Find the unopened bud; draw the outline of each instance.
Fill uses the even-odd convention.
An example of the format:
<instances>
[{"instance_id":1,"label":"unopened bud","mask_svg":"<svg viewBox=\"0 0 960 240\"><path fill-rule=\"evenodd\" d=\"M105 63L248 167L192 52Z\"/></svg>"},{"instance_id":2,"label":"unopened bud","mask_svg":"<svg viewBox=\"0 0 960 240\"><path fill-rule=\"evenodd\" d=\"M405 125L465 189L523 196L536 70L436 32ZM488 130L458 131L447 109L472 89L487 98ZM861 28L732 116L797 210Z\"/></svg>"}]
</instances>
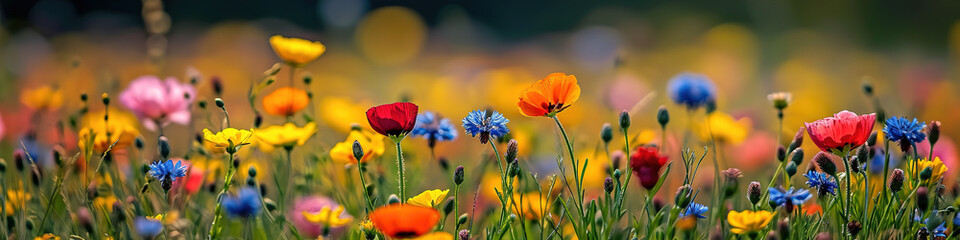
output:
<instances>
[{"instance_id":1,"label":"unopened bud","mask_svg":"<svg viewBox=\"0 0 960 240\"><path fill-rule=\"evenodd\" d=\"M254 166L250 166L248 169L248 176L251 178L255 178L257 175L257 170Z\"/></svg>"},{"instance_id":2,"label":"unopened bud","mask_svg":"<svg viewBox=\"0 0 960 240\"><path fill-rule=\"evenodd\" d=\"M875 146L877 141L878 135L878 131L875 131L871 133L866 142L867 146Z\"/></svg>"},{"instance_id":3,"label":"unopened bud","mask_svg":"<svg viewBox=\"0 0 960 240\"><path fill-rule=\"evenodd\" d=\"M666 126L666 125L669 121L670 117L667 109L665 106L661 105L658 110L657 114L657 118L658 122L662 128Z\"/></svg>"},{"instance_id":4,"label":"unopened bud","mask_svg":"<svg viewBox=\"0 0 960 240\"><path fill-rule=\"evenodd\" d=\"M217 97L219 98L215 98L215 105L219 108L223 109L225 105L224 101L221 98Z\"/></svg>"},{"instance_id":5,"label":"unopened bud","mask_svg":"<svg viewBox=\"0 0 960 240\"><path fill-rule=\"evenodd\" d=\"M932 176L932 174L933 172L931 167L927 166L920 171L919 176L920 180L925 181L929 180Z\"/></svg>"},{"instance_id":6,"label":"unopened bud","mask_svg":"<svg viewBox=\"0 0 960 240\"><path fill-rule=\"evenodd\" d=\"M794 149L792 153L791 161L799 165L802 163L804 156L804 151L803 149L798 147L799 148Z\"/></svg>"},{"instance_id":7,"label":"unopened bud","mask_svg":"<svg viewBox=\"0 0 960 240\"><path fill-rule=\"evenodd\" d=\"M456 203L451 196L451 199L447 201L446 202L443 209L444 211L444 216L448 215L449 214L454 211L454 208L456 204Z\"/></svg>"},{"instance_id":8,"label":"unopened bud","mask_svg":"<svg viewBox=\"0 0 960 240\"><path fill-rule=\"evenodd\" d=\"M604 123L601 128L601 139L602 139L604 143L608 143L612 140L613 136L613 132L612 125L608 123Z\"/></svg>"},{"instance_id":9,"label":"unopened bud","mask_svg":"<svg viewBox=\"0 0 960 240\"><path fill-rule=\"evenodd\" d=\"M788 148L788 152L790 152L794 149L800 148L802 145L805 131L806 131L805 127L800 127L800 128L795 135Z\"/></svg>"},{"instance_id":10,"label":"unopened bud","mask_svg":"<svg viewBox=\"0 0 960 240\"><path fill-rule=\"evenodd\" d=\"M102 102L105 106L108 106L110 103L110 98L108 94L103 92L101 96Z\"/></svg>"},{"instance_id":11,"label":"unopened bud","mask_svg":"<svg viewBox=\"0 0 960 240\"><path fill-rule=\"evenodd\" d=\"M747 194L746 196L750 202L754 205L758 204L762 195L762 192L760 183L756 181L752 181L748 186L747 189Z\"/></svg>"},{"instance_id":12,"label":"unopened bud","mask_svg":"<svg viewBox=\"0 0 960 240\"><path fill-rule=\"evenodd\" d=\"M603 187L606 193L610 193L613 191L614 187L613 179L611 177L607 177L604 179L603 186Z\"/></svg>"},{"instance_id":13,"label":"unopened bud","mask_svg":"<svg viewBox=\"0 0 960 240\"><path fill-rule=\"evenodd\" d=\"M785 167L785 170L788 176L789 177L790 177L794 176L797 172L797 166L794 161L793 163L792 160L790 163L789 161Z\"/></svg>"},{"instance_id":14,"label":"unopened bud","mask_svg":"<svg viewBox=\"0 0 960 240\"><path fill-rule=\"evenodd\" d=\"M873 96L874 89L872 84L869 80L865 80L862 84L862 91L869 97Z\"/></svg>"},{"instance_id":15,"label":"unopened bud","mask_svg":"<svg viewBox=\"0 0 960 240\"><path fill-rule=\"evenodd\" d=\"M680 208L683 209L687 207L691 201L692 187L688 184L687 184L678 188L676 193L675 200L675 205Z\"/></svg>"},{"instance_id":16,"label":"unopened bud","mask_svg":"<svg viewBox=\"0 0 960 240\"><path fill-rule=\"evenodd\" d=\"M904 172L900 169L894 169L891 174L890 179L890 190L894 193L896 193L902 190L903 185L904 181Z\"/></svg>"},{"instance_id":17,"label":"unopened bud","mask_svg":"<svg viewBox=\"0 0 960 240\"><path fill-rule=\"evenodd\" d=\"M929 204L929 191L927 187L919 187L916 192L917 197L916 199L917 203L917 208L923 213L927 211Z\"/></svg>"},{"instance_id":18,"label":"unopened bud","mask_svg":"<svg viewBox=\"0 0 960 240\"><path fill-rule=\"evenodd\" d=\"M928 126L928 139L931 144L931 145L936 144L939 139L940 135L941 123L940 121L931 121Z\"/></svg>"},{"instance_id":19,"label":"unopened bud","mask_svg":"<svg viewBox=\"0 0 960 240\"><path fill-rule=\"evenodd\" d=\"M619 116L619 124L621 129L625 129L624 130L629 128L631 124L631 120L628 112L626 111L622 111Z\"/></svg>"},{"instance_id":20,"label":"unopened bud","mask_svg":"<svg viewBox=\"0 0 960 240\"><path fill-rule=\"evenodd\" d=\"M854 221L850 221L847 225L847 229L849 233L850 233L852 237L856 237L862 228L862 226L860 222L855 220Z\"/></svg>"},{"instance_id":21,"label":"unopened bud","mask_svg":"<svg viewBox=\"0 0 960 240\"><path fill-rule=\"evenodd\" d=\"M353 143L352 147L353 155L356 161L360 162L363 158L365 154L365 153L361 145L358 140L355 140Z\"/></svg>"},{"instance_id":22,"label":"unopened bud","mask_svg":"<svg viewBox=\"0 0 960 240\"><path fill-rule=\"evenodd\" d=\"M464 167L461 165L455 169L453 179L455 184L458 185L462 184L464 180Z\"/></svg>"},{"instance_id":23,"label":"unopened bud","mask_svg":"<svg viewBox=\"0 0 960 240\"><path fill-rule=\"evenodd\" d=\"M730 168L721 172L724 178L724 184L725 188L724 193L724 198L728 198L733 196L736 192L739 184L739 179L743 176L740 170L736 168Z\"/></svg>"},{"instance_id":24,"label":"unopened bud","mask_svg":"<svg viewBox=\"0 0 960 240\"><path fill-rule=\"evenodd\" d=\"M821 152L814 156L814 161L820 169L823 172L831 176L835 176L837 169L835 164L830 158L827 153L821 151Z\"/></svg>"},{"instance_id":25,"label":"unopened bud","mask_svg":"<svg viewBox=\"0 0 960 240\"><path fill-rule=\"evenodd\" d=\"M394 194L391 194L388 198L388 204L391 204L400 203L400 200L398 196Z\"/></svg>"},{"instance_id":26,"label":"unopened bud","mask_svg":"<svg viewBox=\"0 0 960 240\"><path fill-rule=\"evenodd\" d=\"M171 148L168 138L164 136L160 136L158 142L158 150L163 159L169 159Z\"/></svg>"},{"instance_id":27,"label":"unopened bud","mask_svg":"<svg viewBox=\"0 0 960 240\"><path fill-rule=\"evenodd\" d=\"M781 145L777 147L777 160L781 162L783 162L786 158L786 154L787 156L786 148L783 146Z\"/></svg>"},{"instance_id":28,"label":"unopened bud","mask_svg":"<svg viewBox=\"0 0 960 240\"><path fill-rule=\"evenodd\" d=\"M518 143L515 139L510 139L507 144L507 149L505 153L505 160L507 161L511 161L517 158L519 152L519 148Z\"/></svg>"}]
</instances>

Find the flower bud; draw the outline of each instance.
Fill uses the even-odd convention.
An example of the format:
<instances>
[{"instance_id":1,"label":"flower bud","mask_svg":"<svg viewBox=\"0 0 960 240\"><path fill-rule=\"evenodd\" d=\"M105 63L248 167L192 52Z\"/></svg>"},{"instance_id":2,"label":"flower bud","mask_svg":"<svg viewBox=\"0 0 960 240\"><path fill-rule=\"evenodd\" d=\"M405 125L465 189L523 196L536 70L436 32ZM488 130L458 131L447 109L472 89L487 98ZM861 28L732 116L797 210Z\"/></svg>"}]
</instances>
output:
<instances>
[{"instance_id":1,"label":"flower bud","mask_svg":"<svg viewBox=\"0 0 960 240\"><path fill-rule=\"evenodd\" d=\"M890 179L890 190L894 193L896 193L902 190L903 185L904 181L904 172L900 169L894 169L891 174Z\"/></svg>"},{"instance_id":2,"label":"flower bud","mask_svg":"<svg viewBox=\"0 0 960 240\"><path fill-rule=\"evenodd\" d=\"M258 111L255 111L254 122L254 126L255 128L259 128L262 124L263 122L263 118L262 114Z\"/></svg>"},{"instance_id":3,"label":"flower bud","mask_svg":"<svg viewBox=\"0 0 960 240\"><path fill-rule=\"evenodd\" d=\"M835 164L826 153L821 151L817 153L814 157L815 162L822 172L832 176L835 176L837 169Z\"/></svg>"},{"instance_id":4,"label":"flower bud","mask_svg":"<svg viewBox=\"0 0 960 240\"><path fill-rule=\"evenodd\" d=\"M847 225L847 229L851 236L855 238L862 228L862 226L860 222L855 220L854 221L850 221Z\"/></svg>"},{"instance_id":5,"label":"flower bud","mask_svg":"<svg viewBox=\"0 0 960 240\"><path fill-rule=\"evenodd\" d=\"M669 115L668 111L665 106L661 105L658 110L657 115L657 119L662 128L666 126L666 125L669 121Z\"/></svg>"},{"instance_id":6,"label":"flower bud","mask_svg":"<svg viewBox=\"0 0 960 240\"><path fill-rule=\"evenodd\" d=\"M748 186L747 190L747 194L746 196L749 201L754 205L758 204L762 195L762 192L760 183L756 181L752 181Z\"/></svg>"},{"instance_id":7,"label":"flower bud","mask_svg":"<svg viewBox=\"0 0 960 240\"><path fill-rule=\"evenodd\" d=\"M655 196L653 200L653 202L654 212L658 212L663 209L666 204L664 200L660 197L659 196Z\"/></svg>"},{"instance_id":8,"label":"flower bud","mask_svg":"<svg viewBox=\"0 0 960 240\"><path fill-rule=\"evenodd\" d=\"M458 185L462 184L464 180L464 167L461 165L457 167L454 172L453 179L455 184Z\"/></svg>"},{"instance_id":9,"label":"flower bud","mask_svg":"<svg viewBox=\"0 0 960 240\"><path fill-rule=\"evenodd\" d=\"M724 199L729 198L733 196L736 192L739 184L739 179L743 176L740 170L736 168L729 168L721 172L724 178L724 184L725 188L724 193Z\"/></svg>"},{"instance_id":10,"label":"flower bud","mask_svg":"<svg viewBox=\"0 0 960 240\"><path fill-rule=\"evenodd\" d=\"M790 239L790 224L788 219L783 219L782 221L778 221L776 230L780 238L785 239Z\"/></svg>"},{"instance_id":11,"label":"flower bud","mask_svg":"<svg viewBox=\"0 0 960 240\"><path fill-rule=\"evenodd\" d=\"M506 161L510 161L516 159L518 155L519 151L518 142L514 139L510 139L507 144L507 149L505 153L505 159Z\"/></svg>"},{"instance_id":12,"label":"flower bud","mask_svg":"<svg viewBox=\"0 0 960 240\"><path fill-rule=\"evenodd\" d=\"M313 78L312 74L308 73L306 73L303 75L303 79L302 79L305 85L307 85L311 84Z\"/></svg>"},{"instance_id":13,"label":"flower bud","mask_svg":"<svg viewBox=\"0 0 960 240\"><path fill-rule=\"evenodd\" d=\"M108 94L103 92L101 96L102 102L105 106L109 106L110 102L110 98Z\"/></svg>"},{"instance_id":14,"label":"flower bud","mask_svg":"<svg viewBox=\"0 0 960 240\"><path fill-rule=\"evenodd\" d=\"M451 197L445 204L443 210L444 210L444 214L445 216L451 214L449 213L453 212L455 205L456 205L454 199Z\"/></svg>"},{"instance_id":15,"label":"flower bud","mask_svg":"<svg viewBox=\"0 0 960 240\"><path fill-rule=\"evenodd\" d=\"M619 116L619 124L621 129L625 130L629 128L631 124L631 120L628 112L626 111L622 111Z\"/></svg>"},{"instance_id":16,"label":"flower bud","mask_svg":"<svg viewBox=\"0 0 960 240\"><path fill-rule=\"evenodd\" d=\"M865 80L862 84L862 90L866 96L870 97L873 96L874 89L872 84L869 80Z\"/></svg>"},{"instance_id":17,"label":"flower bud","mask_svg":"<svg viewBox=\"0 0 960 240\"><path fill-rule=\"evenodd\" d=\"M603 187L606 193L610 193L613 191L614 187L613 179L611 177L607 177L604 179L603 186Z\"/></svg>"},{"instance_id":18,"label":"flower bud","mask_svg":"<svg viewBox=\"0 0 960 240\"><path fill-rule=\"evenodd\" d=\"M612 139L613 138L612 125L608 123L604 123L601 128L601 139L602 139L604 143L609 143Z\"/></svg>"},{"instance_id":19,"label":"flower bud","mask_svg":"<svg viewBox=\"0 0 960 240\"><path fill-rule=\"evenodd\" d=\"M929 167L926 167L920 171L919 176L920 180L925 181L929 180L932 176L932 168L928 166Z\"/></svg>"},{"instance_id":20,"label":"flower bud","mask_svg":"<svg viewBox=\"0 0 960 240\"><path fill-rule=\"evenodd\" d=\"M939 139L940 135L941 122L939 121L930 121L929 125L928 126L928 139L931 144L936 144Z\"/></svg>"},{"instance_id":21,"label":"flower bud","mask_svg":"<svg viewBox=\"0 0 960 240\"><path fill-rule=\"evenodd\" d=\"M684 209L688 206L691 201L692 187L688 184L687 184L678 188L676 193L675 200L675 205L680 208Z\"/></svg>"},{"instance_id":22,"label":"flower bud","mask_svg":"<svg viewBox=\"0 0 960 240\"><path fill-rule=\"evenodd\" d=\"M400 200L398 196L394 194L391 194L388 199L388 204L391 204L400 203Z\"/></svg>"},{"instance_id":23,"label":"flower bud","mask_svg":"<svg viewBox=\"0 0 960 240\"><path fill-rule=\"evenodd\" d=\"M248 176L251 178L255 178L257 175L257 170L254 166L250 166L248 169Z\"/></svg>"},{"instance_id":24,"label":"flower bud","mask_svg":"<svg viewBox=\"0 0 960 240\"><path fill-rule=\"evenodd\" d=\"M86 93L82 93L80 96L81 101L86 102L88 99L88 95Z\"/></svg>"},{"instance_id":25,"label":"flower bud","mask_svg":"<svg viewBox=\"0 0 960 240\"><path fill-rule=\"evenodd\" d=\"M458 240L469 240L470 238L470 231L467 229L463 229L459 231L458 236Z\"/></svg>"},{"instance_id":26,"label":"flower bud","mask_svg":"<svg viewBox=\"0 0 960 240\"><path fill-rule=\"evenodd\" d=\"M510 164L508 168L509 173L511 177L517 177L521 171L518 160L516 159L514 159Z\"/></svg>"},{"instance_id":27,"label":"flower bud","mask_svg":"<svg viewBox=\"0 0 960 240\"><path fill-rule=\"evenodd\" d=\"M790 163L789 161L785 167L785 172L787 173L788 177L792 177L793 176L797 173L797 167L796 163L791 161Z\"/></svg>"},{"instance_id":28,"label":"flower bud","mask_svg":"<svg viewBox=\"0 0 960 240\"><path fill-rule=\"evenodd\" d=\"M462 225L466 223L468 219L468 214L466 213L464 213L460 215L457 220L457 225Z\"/></svg>"},{"instance_id":29,"label":"flower bud","mask_svg":"<svg viewBox=\"0 0 960 240\"><path fill-rule=\"evenodd\" d=\"M271 199L267 198L263 198L263 201L267 211L270 212L271 212L277 209L278 207L277 203Z\"/></svg>"},{"instance_id":30,"label":"flower bud","mask_svg":"<svg viewBox=\"0 0 960 240\"><path fill-rule=\"evenodd\" d=\"M868 146L875 146L877 141L878 135L878 131L875 131L871 133L871 134L868 138L866 144Z\"/></svg>"},{"instance_id":31,"label":"flower bud","mask_svg":"<svg viewBox=\"0 0 960 240\"><path fill-rule=\"evenodd\" d=\"M927 187L919 187L916 192L917 197L916 199L916 203L917 207L921 212L922 213L926 212L929 206L929 191Z\"/></svg>"},{"instance_id":32,"label":"flower bud","mask_svg":"<svg viewBox=\"0 0 960 240\"><path fill-rule=\"evenodd\" d=\"M164 136L160 136L158 142L158 150L163 159L169 159L169 155L171 150L171 147L168 138Z\"/></svg>"},{"instance_id":33,"label":"flower bud","mask_svg":"<svg viewBox=\"0 0 960 240\"><path fill-rule=\"evenodd\" d=\"M800 148L802 145L805 131L805 127L800 127L800 128L795 135L788 148L788 152L792 152L794 148L795 149Z\"/></svg>"},{"instance_id":34,"label":"flower bud","mask_svg":"<svg viewBox=\"0 0 960 240\"><path fill-rule=\"evenodd\" d=\"M206 109L207 105L207 101L205 100L199 100L197 104L200 109Z\"/></svg>"},{"instance_id":35,"label":"flower bud","mask_svg":"<svg viewBox=\"0 0 960 240\"><path fill-rule=\"evenodd\" d=\"M21 149L14 150L13 157L15 164L16 169L21 172L25 169L26 162L26 156L25 152Z\"/></svg>"},{"instance_id":36,"label":"flower bud","mask_svg":"<svg viewBox=\"0 0 960 240\"><path fill-rule=\"evenodd\" d=\"M619 169L615 169L613 175L614 178L616 179L620 179L621 175L622 175L620 170Z\"/></svg>"},{"instance_id":37,"label":"flower bud","mask_svg":"<svg viewBox=\"0 0 960 240\"><path fill-rule=\"evenodd\" d=\"M804 157L804 153L803 149L798 147L799 148L794 149L792 153L791 161L799 165L802 163Z\"/></svg>"},{"instance_id":38,"label":"flower bud","mask_svg":"<svg viewBox=\"0 0 960 240\"><path fill-rule=\"evenodd\" d=\"M215 105L219 108L223 109L225 105L224 101L220 98L219 97L215 98Z\"/></svg>"},{"instance_id":39,"label":"flower bud","mask_svg":"<svg viewBox=\"0 0 960 240\"><path fill-rule=\"evenodd\" d=\"M353 143L352 147L353 155L355 159L358 163L363 159L365 153L361 145L358 140L355 140Z\"/></svg>"},{"instance_id":40,"label":"flower bud","mask_svg":"<svg viewBox=\"0 0 960 240\"><path fill-rule=\"evenodd\" d=\"M786 153L786 148L783 146L781 145L777 147L777 159L779 162L783 162L786 158L787 152Z\"/></svg>"},{"instance_id":41,"label":"flower bud","mask_svg":"<svg viewBox=\"0 0 960 240\"><path fill-rule=\"evenodd\" d=\"M866 161L870 159L870 147L866 146L861 146L857 151L856 156L856 160L858 161L853 161L851 162L856 162L856 165L863 165L861 164L868 162Z\"/></svg>"},{"instance_id":42,"label":"flower bud","mask_svg":"<svg viewBox=\"0 0 960 240\"><path fill-rule=\"evenodd\" d=\"M6 170L7 164L5 160L6 159L0 158L0 174L2 174L6 173Z\"/></svg>"}]
</instances>

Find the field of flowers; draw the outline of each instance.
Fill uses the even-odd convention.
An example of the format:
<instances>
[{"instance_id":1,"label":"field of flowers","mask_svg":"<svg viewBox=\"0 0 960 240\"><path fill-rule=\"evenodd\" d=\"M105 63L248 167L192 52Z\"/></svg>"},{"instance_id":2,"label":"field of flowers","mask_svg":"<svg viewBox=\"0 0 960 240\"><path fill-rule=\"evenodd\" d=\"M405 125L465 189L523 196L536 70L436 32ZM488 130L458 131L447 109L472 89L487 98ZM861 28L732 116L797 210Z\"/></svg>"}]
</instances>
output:
<instances>
[{"instance_id":1,"label":"field of flowers","mask_svg":"<svg viewBox=\"0 0 960 240\"><path fill-rule=\"evenodd\" d=\"M794 49L779 63L760 63L758 38L746 27L728 23L697 30L696 41L670 45L686 37L660 37L658 47L627 47L628 30L619 35L616 27L586 27L574 34L492 46L450 36L476 36L446 33L470 24L429 29L416 11L393 5L359 13L341 29L318 33L275 22L228 22L202 30L171 31L170 17L159 0L143 0L143 26L122 31L111 41L95 31L48 36L26 30L13 33L1 30L0 109L0 234L7 239L412 239L429 240L510 239L956 239L960 234L960 184L957 180L958 157L951 122L960 121L955 77L947 69L959 60L897 62L891 54L824 46L831 36L810 31L792 32ZM951 48L960 49L960 26L950 29ZM135 40L142 43L131 46L117 43ZM573 39L564 47L558 39Z\"/></svg>"}]
</instances>

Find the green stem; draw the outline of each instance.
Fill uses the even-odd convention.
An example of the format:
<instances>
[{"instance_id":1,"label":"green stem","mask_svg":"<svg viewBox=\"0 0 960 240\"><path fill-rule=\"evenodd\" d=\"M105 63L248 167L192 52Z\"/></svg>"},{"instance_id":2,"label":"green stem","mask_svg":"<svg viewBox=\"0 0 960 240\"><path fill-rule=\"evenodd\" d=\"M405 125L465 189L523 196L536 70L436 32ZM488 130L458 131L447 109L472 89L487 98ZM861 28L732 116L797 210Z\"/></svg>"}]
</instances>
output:
<instances>
[{"instance_id":1,"label":"green stem","mask_svg":"<svg viewBox=\"0 0 960 240\"><path fill-rule=\"evenodd\" d=\"M209 230L208 239L213 239L215 236L219 238L221 228L220 227L222 216L222 201L218 201L214 213L214 219ZM218 195L217 199L219 200L228 190L231 184L232 178L236 170L233 164L233 153L228 153L228 162L229 168L227 173L224 179L223 187Z\"/></svg>"},{"instance_id":2,"label":"green stem","mask_svg":"<svg viewBox=\"0 0 960 240\"><path fill-rule=\"evenodd\" d=\"M577 199L579 200L578 207L579 211L582 217L583 211L582 207L584 192L582 188L582 179L581 174L579 168L579 164L574 155L574 151L572 145L566 132L559 119L555 116L556 115L552 116L562 135L566 145L573 167L575 178L574 176L577 189Z\"/></svg>"},{"instance_id":3,"label":"green stem","mask_svg":"<svg viewBox=\"0 0 960 240\"><path fill-rule=\"evenodd\" d=\"M399 177L398 181L400 203L406 203L405 172L405 165L404 160L402 156L401 143L402 139L400 139L395 141L396 146L397 162L398 171Z\"/></svg>"}]
</instances>

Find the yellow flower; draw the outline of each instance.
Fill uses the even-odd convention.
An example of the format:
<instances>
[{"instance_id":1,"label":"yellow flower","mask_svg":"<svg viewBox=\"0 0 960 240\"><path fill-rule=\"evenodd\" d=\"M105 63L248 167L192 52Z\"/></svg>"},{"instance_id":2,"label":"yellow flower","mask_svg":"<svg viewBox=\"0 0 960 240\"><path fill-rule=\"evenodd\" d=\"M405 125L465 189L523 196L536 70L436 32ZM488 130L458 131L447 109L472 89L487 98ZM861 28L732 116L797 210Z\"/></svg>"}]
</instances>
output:
<instances>
[{"instance_id":1,"label":"yellow flower","mask_svg":"<svg viewBox=\"0 0 960 240\"><path fill-rule=\"evenodd\" d=\"M257 130L255 135L259 141L258 146L266 152L272 151L274 147L289 147L302 145L316 133L316 123L310 122L302 127L298 127L293 123L287 123L281 126L272 126L260 129Z\"/></svg>"},{"instance_id":2,"label":"yellow flower","mask_svg":"<svg viewBox=\"0 0 960 240\"><path fill-rule=\"evenodd\" d=\"M547 212L550 206L547 198L542 198L539 192L530 192L532 193L518 194L514 194L514 198L513 200L517 207L512 210L522 217L529 220L536 220L542 218L544 213ZM519 208L519 213L517 208Z\"/></svg>"},{"instance_id":3,"label":"yellow flower","mask_svg":"<svg viewBox=\"0 0 960 240\"><path fill-rule=\"evenodd\" d=\"M46 233L41 236L33 238L35 239L33 240L60 240L61 238L51 233Z\"/></svg>"},{"instance_id":4,"label":"yellow flower","mask_svg":"<svg viewBox=\"0 0 960 240\"><path fill-rule=\"evenodd\" d=\"M332 97L326 97L321 100L318 105L318 114L321 120L335 130L345 133L351 131L353 124L359 124L366 125L367 121L365 113L367 107L373 104L366 102L356 102L346 98Z\"/></svg>"},{"instance_id":5,"label":"yellow flower","mask_svg":"<svg viewBox=\"0 0 960 240\"><path fill-rule=\"evenodd\" d=\"M204 129L204 139L212 143L219 148L225 148L228 153L235 153L237 149L241 146L248 144L250 139L253 134L252 132L244 129L227 128L215 134L208 129Z\"/></svg>"},{"instance_id":6,"label":"yellow flower","mask_svg":"<svg viewBox=\"0 0 960 240\"><path fill-rule=\"evenodd\" d=\"M731 227L730 232L737 234L741 234L758 231L766 227L773 217L773 213L766 211L755 211L745 210L741 212L731 211L728 213L727 220Z\"/></svg>"},{"instance_id":7,"label":"yellow flower","mask_svg":"<svg viewBox=\"0 0 960 240\"><path fill-rule=\"evenodd\" d=\"M443 190L436 189L434 190L428 190L423 192L418 195L408 199L406 204L428 207L433 207L438 205L446 199L449 189Z\"/></svg>"},{"instance_id":8,"label":"yellow flower","mask_svg":"<svg viewBox=\"0 0 960 240\"><path fill-rule=\"evenodd\" d=\"M22 190L8 190L7 193L6 204L5 209L6 207L6 215L10 216L14 214L14 209L18 209L25 206L25 205L33 196L29 193L25 192Z\"/></svg>"},{"instance_id":9,"label":"yellow flower","mask_svg":"<svg viewBox=\"0 0 960 240\"><path fill-rule=\"evenodd\" d=\"M63 98L59 89L55 89L49 86L43 86L38 88L28 90L24 90L20 98L21 102L25 105L35 110L55 110L62 106Z\"/></svg>"},{"instance_id":10,"label":"yellow flower","mask_svg":"<svg viewBox=\"0 0 960 240\"><path fill-rule=\"evenodd\" d=\"M455 237L451 234L446 232L435 232L427 234L426 234L419 237L412 239L415 240L453 240L454 238Z\"/></svg>"},{"instance_id":11,"label":"yellow flower","mask_svg":"<svg viewBox=\"0 0 960 240\"><path fill-rule=\"evenodd\" d=\"M924 159L916 162L916 169L913 168L914 164L906 163L909 170L908 173L913 174L917 171L916 174L918 174L928 167L932 170L932 174L930 178L922 182L922 184L927 185L934 183L938 181L943 177L947 170L947 168L944 164L939 157L934 157L934 160Z\"/></svg>"},{"instance_id":12,"label":"yellow flower","mask_svg":"<svg viewBox=\"0 0 960 240\"><path fill-rule=\"evenodd\" d=\"M288 38L278 35L274 35L269 40L272 47L276 55L288 64L295 67L300 67L314 60L325 52L326 48L322 43L298 38Z\"/></svg>"},{"instance_id":13,"label":"yellow flower","mask_svg":"<svg viewBox=\"0 0 960 240\"><path fill-rule=\"evenodd\" d=\"M702 140L707 141L711 140L711 131L715 141L722 143L738 144L743 142L749 134L751 122L748 118L735 119L731 116L725 113L719 112L715 112L708 115L706 121L699 130Z\"/></svg>"},{"instance_id":14,"label":"yellow flower","mask_svg":"<svg viewBox=\"0 0 960 240\"><path fill-rule=\"evenodd\" d=\"M109 213L112 209L113 204L118 200L115 196L111 195L109 196L99 196L95 198L93 202L94 202L93 206L97 208L101 209Z\"/></svg>"},{"instance_id":15,"label":"yellow flower","mask_svg":"<svg viewBox=\"0 0 960 240\"><path fill-rule=\"evenodd\" d=\"M374 228L373 222L368 219L367 220L361 221L357 224L364 230L373 230Z\"/></svg>"},{"instance_id":16,"label":"yellow flower","mask_svg":"<svg viewBox=\"0 0 960 240\"><path fill-rule=\"evenodd\" d=\"M323 224L328 227L338 227L343 226L347 224L352 221L352 217L347 216L345 217L340 217L344 211L344 209L341 205L332 210L329 207L325 206L318 212L310 213L312 212L303 211L302 214L306 220L312 223L319 223Z\"/></svg>"},{"instance_id":17,"label":"yellow flower","mask_svg":"<svg viewBox=\"0 0 960 240\"><path fill-rule=\"evenodd\" d=\"M357 162L353 154L353 145L354 141L359 142L364 152L364 155L360 162L365 162L371 159L381 156L385 150L384 140L385 136L381 135L369 130L363 129L358 129L350 132L345 141L338 143L331 149L329 154L333 160L345 164L356 164Z\"/></svg>"},{"instance_id":18,"label":"yellow flower","mask_svg":"<svg viewBox=\"0 0 960 240\"><path fill-rule=\"evenodd\" d=\"M109 117L107 121L103 120L106 112L102 110L97 112L88 113L83 116L82 121L83 126L78 133L79 138L78 145L81 150L85 150L92 137L92 144L94 152L104 152L113 145L112 149L122 149L130 146L140 133L137 128L138 122L134 115L120 110L111 108L109 111Z\"/></svg>"}]
</instances>

